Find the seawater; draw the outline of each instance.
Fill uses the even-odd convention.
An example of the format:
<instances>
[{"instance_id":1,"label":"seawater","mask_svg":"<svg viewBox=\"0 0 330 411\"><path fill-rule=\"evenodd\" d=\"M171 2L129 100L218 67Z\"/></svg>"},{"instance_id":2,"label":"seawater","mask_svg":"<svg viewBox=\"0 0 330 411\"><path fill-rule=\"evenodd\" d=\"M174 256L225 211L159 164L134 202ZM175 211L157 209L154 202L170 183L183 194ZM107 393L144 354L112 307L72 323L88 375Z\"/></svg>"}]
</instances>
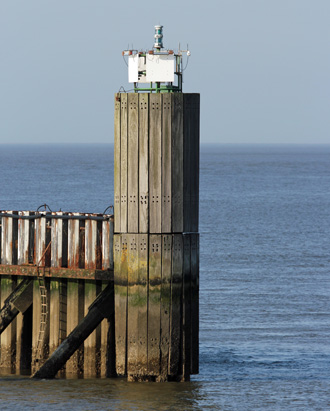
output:
<instances>
[{"instance_id":1,"label":"seawater","mask_svg":"<svg viewBox=\"0 0 330 411\"><path fill-rule=\"evenodd\" d=\"M329 244L330 222L330 146L224 145L201 145L200 207L200 373L188 383L128 383L123 379L101 379L34 381L22 376L0 375L0 410L4 409L142 410L330 410L330 251ZM113 203L113 145L0 145L0 210L34 210L46 202L53 211L102 212Z\"/></svg>"}]
</instances>

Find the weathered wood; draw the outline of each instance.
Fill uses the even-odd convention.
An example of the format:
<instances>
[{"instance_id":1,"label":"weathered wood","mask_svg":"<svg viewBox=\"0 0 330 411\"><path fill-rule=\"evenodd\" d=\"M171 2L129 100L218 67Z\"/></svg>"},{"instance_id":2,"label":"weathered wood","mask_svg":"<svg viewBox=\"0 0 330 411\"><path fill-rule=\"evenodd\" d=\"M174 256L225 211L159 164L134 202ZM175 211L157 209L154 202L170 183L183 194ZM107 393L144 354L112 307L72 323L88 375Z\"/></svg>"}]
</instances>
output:
<instances>
[{"instance_id":1,"label":"weathered wood","mask_svg":"<svg viewBox=\"0 0 330 411\"><path fill-rule=\"evenodd\" d=\"M62 259L63 231L63 220L59 219L52 219L51 224L52 229L51 230L51 266L54 267L61 267L62 265ZM57 213L52 213L52 215L63 215L62 211Z\"/></svg>"},{"instance_id":2,"label":"weathered wood","mask_svg":"<svg viewBox=\"0 0 330 411\"><path fill-rule=\"evenodd\" d=\"M59 218L55 218L51 220L51 267L66 267L68 262L68 220L63 219ZM61 212L52 213L55 217L62 216L68 215L62 212Z\"/></svg>"},{"instance_id":3,"label":"weathered wood","mask_svg":"<svg viewBox=\"0 0 330 411\"><path fill-rule=\"evenodd\" d=\"M183 333L182 337L183 345L183 380L188 381L191 373L191 274L191 236L188 234L184 234L183 237L183 320L182 318L183 326Z\"/></svg>"},{"instance_id":4,"label":"weathered wood","mask_svg":"<svg viewBox=\"0 0 330 411\"><path fill-rule=\"evenodd\" d=\"M127 255L128 277L128 288L127 295L128 293L127 308L128 312L127 317L127 371L128 375L137 375L139 367L138 349L139 331L138 326L139 306L140 304L138 292L138 235L134 234L127 235L128 245Z\"/></svg>"},{"instance_id":5,"label":"weathered wood","mask_svg":"<svg viewBox=\"0 0 330 411\"><path fill-rule=\"evenodd\" d=\"M173 243L172 248L172 265L171 288L171 297L170 320L170 340L169 363L169 375L175 377L181 374L181 366L180 362L181 352L182 316L182 295L183 273L183 239L181 234L174 234L172 239Z\"/></svg>"},{"instance_id":6,"label":"weathered wood","mask_svg":"<svg viewBox=\"0 0 330 411\"><path fill-rule=\"evenodd\" d=\"M127 268L127 251L128 241L127 234L118 235L114 234L114 279L115 301L115 327L116 349L116 371L118 375L126 375L127 371L127 291L127 274L128 276Z\"/></svg>"},{"instance_id":7,"label":"weathered wood","mask_svg":"<svg viewBox=\"0 0 330 411\"><path fill-rule=\"evenodd\" d=\"M68 223L68 267L73 268L79 268L79 229L80 221L78 220L69 220ZM79 213L71 213L68 215L76 216L80 215L79 214Z\"/></svg>"},{"instance_id":8,"label":"weathered wood","mask_svg":"<svg viewBox=\"0 0 330 411\"><path fill-rule=\"evenodd\" d=\"M86 269L70 268L64 268L48 267L44 274L46 278L71 278L75 279L98 280L102 280L109 281L113 279L113 270ZM43 269L31 265L27 266L20 266L0 265L0 275L25 276L32 276L36 277L41 273L43 273Z\"/></svg>"},{"instance_id":9,"label":"weathered wood","mask_svg":"<svg viewBox=\"0 0 330 411\"><path fill-rule=\"evenodd\" d=\"M162 207L161 196L161 170L162 164L161 160L162 156L161 151L162 145L161 141L162 135L162 94L150 94L149 99L150 104L149 107L149 180L150 206L149 216L150 220L149 225L149 233L161 233L161 211Z\"/></svg>"},{"instance_id":10,"label":"weathered wood","mask_svg":"<svg viewBox=\"0 0 330 411\"><path fill-rule=\"evenodd\" d=\"M66 280L52 280L50 283L50 317L49 322L50 326L49 339L49 349L50 355L59 346L66 336L67 320L67 284Z\"/></svg>"},{"instance_id":11,"label":"weathered wood","mask_svg":"<svg viewBox=\"0 0 330 411\"><path fill-rule=\"evenodd\" d=\"M138 296L139 300L138 313L138 357L139 365L138 374L143 376L147 375L148 367L148 359L147 355L148 341L148 313L147 309L148 305L148 268L149 236L145 234L140 234L138 240Z\"/></svg>"},{"instance_id":12,"label":"weathered wood","mask_svg":"<svg viewBox=\"0 0 330 411\"><path fill-rule=\"evenodd\" d=\"M128 180L127 171L128 173L127 166L128 144L128 117L127 113L128 109L127 98L127 94L122 93L121 96L121 132L120 143L120 166L121 206L120 216L121 220L121 227L120 232L125 233L127 232L127 210L128 212L127 203L128 198L127 185L127 178Z\"/></svg>"},{"instance_id":13,"label":"weathered wood","mask_svg":"<svg viewBox=\"0 0 330 411\"><path fill-rule=\"evenodd\" d=\"M171 156L172 152L171 147L172 143L171 138L171 132L172 114L171 110L172 102L172 94L164 94L162 97L162 149L161 162L162 166L161 185L161 233L171 233L172 223L171 219L172 209L172 183L171 179L172 171Z\"/></svg>"},{"instance_id":14,"label":"weathered wood","mask_svg":"<svg viewBox=\"0 0 330 411\"><path fill-rule=\"evenodd\" d=\"M84 342L84 376L100 376L100 357L101 335L101 328L97 327ZM97 221L87 220L85 222L85 268L92 269L96 269L98 262L98 252L99 248L98 243L98 230ZM88 309L101 290L101 284L89 281L85 281L85 315L87 315Z\"/></svg>"},{"instance_id":15,"label":"weathered wood","mask_svg":"<svg viewBox=\"0 0 330 411\"><path fill-rule=\"evenodd\" d=\"M138 142L139 121L138 117L139 109L138 94L134 93L128 93L128 152L127 160L128 166L127 165L128 190L127 194L128 202L128 233L139 233L139 214L138 210L139 200L138 187L139 181L139 177L138 173L139 169L139 163L138 159L139 155L139 140Z\"/></svg>"},{"instance_id":16,"label":"weathered wood","mask_svg":"<svg viewBox=\"0 0 330 411\"><path fill-rule=\"evenodd\" d=\"M183 94L179 93L173 93L171 110L172 120L171 127L172 149L171 167L172 171L171 173L172 199L172 233L181 233L184 231L183 218L183 165L184 161L183 152Z\"/></svg>"},{"instance_id":17,"label":"weathered wood","mask_svg":"<svg viewBox=\"0 0 330 411\"><path fill-rule=\"evenodd\" d=\"M162 381L166 381L168 377L169 359L170 330L170 320L171 298L171 285L172 263L172 235L166 235L162 234L162 267L161 290L161 316L160 320L161 324L161 342L160 346L161 352L161 373L160 377Z\"/></svg>"},{"instance_id":18,"label":"weathered wood","mask_svg":"<svg viewBox=\"0 0 330 411\"><path fill-rule=\"evenodd\" d=\"M93 376L95 377L100 375L100 357L101 335L101 329L98 325L94 330L84 341L84 376ZM93 282L85 281L85 316L87 315L90 306L96 298L101 290L100 284L97 284Z\"/></svg>"},{"instance_id":19,"label":"weathered wood","mask_svg":"<svg viewBox=\"0 0 330 411\"><path fill-rule=\"evenodd\" d=\"M199 94L184 94L184 101L185 119L184 134L185 146L188 151L186 154L187 159L186 164L188 164L186 178L187 186L189 189L188 199L190 206L187 212L187 227L185 231L194 232L198 232L199 208L199 149L200 145L199 140L199 122L200 102L200 98Z\"/></svg>"},{"instance_id":20,"label":"weathered wood","mask_svg":"<svg viewBox=\"0 0 330 411\"><path fill-rule=\"evenodd\" d=\"M47 222L46 218L40 218L35 221L35 259L34 261L35 265L40 266L45 266L46 262L46 255L44 254L46 247L46 238ZM43 215L50 214L47 212L39 212L41 213L36 213L36 215Z\"/></svg>"},{"instance_id":21,"label":"weathered wood","mask_svg":"<svg viewBox=\"0 0 330 411\"><path fill-rule=\"evenodd\" d=\"M161 309L160 305L161 301L161 264L162 240L161 235L150 235L149 239L150 243L149 254L149 284L148 307L148 375L158 377L160 374L160 331Z\"/></svg>"},{"instance_id":22,"label":"weathered wood","mask_svg":"<svg viewBox=\"0 0 330 411\"><path fill-rule=\"evenodd\" d=\"M19 312L18 313L16 317L16 352L15 359L16 373L20 373L21 363L22 351L22 344L23 322L23 314ZM30 306L31 304L32 306L33 294L33 284L30 280L31 286ZM21 284L23 280L19 279L17 281L17 285L16 289Z\"/></svg>"},{"instance_id":23,"label":"weathered wood","mask_svg":"<svg viewBox=\"0 0 330 411\"><path fill-rule=\"evenodd\" d=\"M191 94L183 94L184 110L184 120L183 129L184 133L183 140L183 147L184 159L183 170L184 174L183 191L184 224L184 232L192 232L192 219L193 213L192 208L193 206L191 202L192 180L192 163L191 165L192 151L194 150L193 143L193 132L192 127L193 117L192 119L193 114L190 106Z\"/></svg>"},{"instance_id":24,"label":"weathered wood","mask_svg":"<svg viewBox=\"0 0 330 411\"><path fill-rule=\"evenodd\" d=\"M191 374L198 374L199 370L199 234L191 234Z\"/></svg>"},{"instance_id":25,"label":"weathered wood","mask_svg":"<svg viewBox=\"0 0 330 411\"><path fill-rule=\"evenodd\" d=\"M32 280L28 279L22 280L14 290L5 299L5 293L10 291L13 285L12 280L10 279L5 279L1 285L2 295L3 300L2 303L3 307L1 308L0 315L0 334L4 333L3 332L14 319L18 314L19 312L23 313L32 305L33 285ZM5 287L8 285L10 287Z\"/></svg>"},{"instance_id":26,"label":"weathered wood","mask_svg":"<svg viewBox=\"0 0 330 411\"><path fill-rule=\"evenodd\" d=\"M96 269L96 265L97 233L97 222L95 221L86 221L85 224L85 268L90 269Z\"/></svg>"},{"instance_id":27,"label":"weathered wood","mask_svg":"<svg viewBox=\"0 0 330 411\"><path fill-rule=\"evenodd\" d=\"M84 314L84 285L82 281L78 280L68 280L67 289L67 333L71 333L80 322L83 318ZM74 353L71 357L66 364L66 372L67 376L81 376L83 372L83 344Z\"/></svg>"},{"instance_id":28,"label":"weathered wood","mask_svg":"<svg viewBox=\"0 0 330 411\"><path fill-rule=\"evenodd\" d=\"M111 301L111 294L114 292L110 284L98 297L96 301L90 306L87 314L77 327L69 335L45 363L33 376L33 378L54 378L56 374L65 364L72 355L100 323L104 317L111 317L113 306L108 302Z\"/></svg>"},{"instance_id":29,"label":"weathered wood","mask_svg":"<svg viewBox=\"0 0 330 411\"><path fill-rule=\"evenodd\" d=\"M121 230L121 102L120 100L121 98L119 93L116 93L115 97L114 108L114 232L119 233Z\"/></svg>"},{"instance_id":30,"label":"weathered wood","mask_svg":"<svg viewBox=\"0 0 330 411\"><path fill-rule=\"evenodd\" d=\"M104 270L112 268L113 260L113 253L112 249L113 243L112 245L113 237L113 232L110 231L110 220L106 221L103 221L102 224L102 270ZM112 226L113 228L113 223Z\"/></svg>"},{"instance_id":31,"label":"weathered wood","mask_svg":"<svg viewBox=\"0 0 330 411\"><path fill-rule=\"evenodd\" d=\"M15 370L16 350L16 317L19 311L12 304L8 304L9 306L9 310L4 309L4 316L2 316L2 325L1 342L0 346L1 350L0 367L9 370L13 372ZM1 281L1 306L11 294L14 290L16 286L16 281L9 277L2 276Z\"/></svg>"},{"instance_id":32,"label":"weathered wood","mask_svg":"<svg viewBox=\"0 0 330 411\"><path fill-rule=\"evenodd\" d=\"M104 318L101 323L101 332L100 363L100 377L106 377L115 376L115 347L113 324L114 319L113 312L110 318ZM114 308L114 297L113 292L110 297L111 298L110 305ZM109 283L103 282L102 285L102 290L103 292Z\"/></svg>"},{"instance_id":33,"label":"weathered wood","mask_svg":"<svg viewBox=\"0 0 330 411\"><path fill-rule=\"evenodd\" d=\"M59 345L60 335L60 317L59 319L60 311L60 290L59 281L53 280L50 283L50 325L49 348L49 353L52 354Z\"/></svg>"},{"instance_id":34,"label":"weathered wood","mask_svg":"<svg viewBox=\"0 0 330 411\"><path fill-rule=\"evenodd\" d=\"M18 223L17 219L9 217L2 217L1 243L1 264L17 264L17 255ZM18 214L18 211L7 211L8 214Z\"/></svg>"},{"instance_id":35,"label":"weathered wood","mask_svg":"<svg viewBox=\"0 0 330 411\"><path fill-rule=\"evenodd\" d=\"M31 221L29 220L18 220L18 264L28 264L29 262L29 251L30 231L30 225ZM18 214L22 216L29 216L31 212L27 211L22 211L18 213Z\"/></svg>"},{"instance_id":36,"label":"weathered wood","mask_svg":"<svg viewBox=\"0 0 330 411\"><path fill-rule=\"evenodd\" d=\"M149 94L143 93L139 95L139 233L147 233L149 229Z\"/></svg>"}]
</instances>

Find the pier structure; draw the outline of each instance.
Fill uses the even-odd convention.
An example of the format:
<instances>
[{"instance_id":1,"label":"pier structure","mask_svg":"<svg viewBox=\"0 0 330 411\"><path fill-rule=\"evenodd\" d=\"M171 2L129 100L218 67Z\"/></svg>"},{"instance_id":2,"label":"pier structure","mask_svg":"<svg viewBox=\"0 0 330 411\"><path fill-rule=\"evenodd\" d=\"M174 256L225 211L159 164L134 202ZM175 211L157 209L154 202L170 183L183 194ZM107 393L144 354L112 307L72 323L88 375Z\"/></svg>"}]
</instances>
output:
<instances>
[{"instance_id":1,"label":"pier structure","mask_svg":"<svg viewBox=\"0 0 330 411\"><path fill-rule=\"evenodd\" d=\"M113 287L113 215L72 213L40 211L36 212L24 211L0 211L0 300L1 304L0 319L0 367L2 371L27 374L36 372L87 314L90 306L99 294L109 285ZM58 375L70 377L91 376L109 376L114 374L114 359L113 348L114 330L111 335L111 326L114 328L114 319L108 316L74 353Z\"/></svg>"},{"instance_id":2,"label":"pier structure","mask_svg":"<svg viewBox=\"0 0 330 411\"><path fill-rule=\"evenodd\" d=\"M156 26L154 48L146 51L124 50L123 55L128 57L129 81L134 83L133 93L121 92L115 94L114 127L114 214L89 214L46 211L0 211L0 371L32 374L36 378L71 377L104 377L125 376L130 381L189 381L190 375L198 373L199 357L199 148L200 94L182 92L183 52L163 49L162 26Z\"/></svg>"},{"instance_id":3,"label":"pier structure","mask_svg":"<svg viewBox=\"0 0 330 411\"><path fill-rule=\"evenodd\" d=\"M120 375L127 375L130 380L189 380L190 375L198 373L199 353L199 237L198 229L199 217L199 194L200 94L182 94L182 52L163 49L162 40L162 26L156 26L154 49L149 51L124 50L123 55L128 56L129 80L134 82L134 93L119 93L115 95L115 134L114 145L115 155L114 254L116 372ZM151 81L149 89L139 84Z\"/></svg>"}]
</instances>

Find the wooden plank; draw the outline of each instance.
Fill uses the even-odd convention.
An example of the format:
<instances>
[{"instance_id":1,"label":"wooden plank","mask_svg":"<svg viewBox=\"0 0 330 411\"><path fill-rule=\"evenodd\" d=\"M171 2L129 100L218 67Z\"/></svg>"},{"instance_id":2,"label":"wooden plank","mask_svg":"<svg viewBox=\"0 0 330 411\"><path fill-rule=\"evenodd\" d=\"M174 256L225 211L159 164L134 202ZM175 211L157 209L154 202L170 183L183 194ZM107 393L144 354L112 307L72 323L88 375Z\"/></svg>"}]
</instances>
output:
<instances>
[{"instance_id":1,"label":"wooden plank","mask_svg":"<svg viewBox=\"0 0 330 411\"><path fill-rule=\"evenodd\" d=\"M46 218L40 218L36 220L35 221L35 259L34 263L38 266L45 266L46 260L46 255L44 254L46 247ZM36 215L46 215L46 212L39 212L41 213L36 213Z\"/></svg>"},{"instance_id":2,"label":"wooden plank","mask_svg":"<svg viewBox=\"0 0 330 411\"><path fill-rule=\"evenodd\" d=\"M86 220L80 220L79 223L79 267L81 268L85 268L86 260L86 235L85 224Z\"/></svg>"},{"instance_id":3,"label":"wooden plank","mask_svg":"<svg viewBox=\"0 0 330 411\"><path fill-rule=\"evenodd\" d=\"M183 343L183 378L185 381L189 380L191 372L191 277L191 234L184 234L183 237L183 301L183 335L182 339Z\"/></svg>"},{"instance_id":4,"label":"wooden plank","mask_svg":"<svg viewBox=\"0 0 330 411\"><path fill-rule=\"evenodd\" d=\"M104 280L109 281L113 279L113 270L86 269L72 268L52 267L48 267L44 273L46 278L71 278L75 279L98 280ZM6 275L21 276L32 276L37 277L40 273L43 273L39 267L32 265L0 265L0 274Z\"/></svg>"},{"instance_id":5,"label":"wooden plank","mask_svg":"<svg viewBox=\"0 0 330 411\"><path fill-rule=\"evenodd\" d=\"M183 238L181 234L174 234L172 239L173 243L172 248L172 265L171 288L171 297L170 320L170 339L169 362L169 374L173 377L179 377L181 373L182 364L179 363L182 361L181 351L182 317L182 297L183 275Z\"/></svg>"},{"instance_id":6,"label":"wooden plank","mask_svg":"<svg viewBox=\"0 0 330 411\"><path fill-rule=\"evenodd\" d=\"M118 375L126 375L127 371L127 352L126 348L127 340L127 270L127 249L128 241L127 234L114 235L114 280L115 302L115 328L116 350L116 371Z\"/></svg>"},{"instance_id":7,"label":"wooden plank","mask_svg":"<svg viewBox=\"0 0 330 411\"><path fill-rule=\"evenodd\" d=\"M190 168L190 205L191 216L190 227L190 232L198 232L199 212L199 155L200 147L199 126L200 112L200 94L189 94L187 104L186 110L188 110L190 114L190 156L189 160Z\"/></svg>"},{"instance_id":8,"label":"wooden plank","mask_svg":"<svg viewBox=\"0 0 330 411\"><path fill-rule=\"evenodd\" d=\"M162 236L162 267L161 290L161 361L161 375L160 377L162 381L167 381L168 377L169 361L170 328L171 291L172 258L172 235L164 234Z\"/></svg>"},{"instance_id":9,"label":"wooden plank","mask_svg":"<svg viewBox=\"0 0 330 411\"><path fill-rule=\"evenodd\" d=\"M100 359L101 337L101 325L98 325L95 329L84 342L84 376L95 377L100 376ZM88 309L95 300L97 295L101 292L101 285L94 282L85 281L85 305L84 316L88 315ZM87 238L87 232L86 235Z\"/></svg>"},{"instance_id":10,"label":"wooden plank","mask_svg":"<svg viewBox=\"0 0 330 411\"><path fill-rule=\"evenodd\" d=\"M16 367L15 360L16 362L16 355L17 319L15 318L9 326L5 330L1 335L1 341L0 345L1 349L0 366L3 369L9 372L14 372ZM16 286L16 280L14 280L9 276L2 276L0 282L1 280L1 307L5 300L12 292ZM7 249L6 258L9 258L9 252Z\"/></svg>"},{"instance_id":11,"label":"wooden plank","mask_svg":"<svg viewBox=\"0 0 330 411\"><path fill-rule=\"evenodd\" d=\"M58 346L60 337L59 333L60 327L59 328L60 322L60 317L59 319L60 311L60 290L59 281L53 280L50 283L50 313L49 318L50 326L49 349L50 356Z\"/></svg>"},{"instance_id":12,"label":"wooden plank","mask_svg":"<svg viewBox=\"0 0 330 411\"><path fill-rule=\"evenodd\" d=\"M121 100L120 93L115 93L114 112L114 201L114 231L117 233L121 231L121 172L120 174L121 166Z\"/></svg>"},{"instance_id":13,"label":"wooden plank","mask_svg":"<svg viewBox=\"0 0 330 411\"><path fill-rule=\"evenodd\" d=\"M149 93L141 93L139 96L139 233L148 233L149 227Z\"/></svg>"},{"instance_id":14,"label":"wooden plank","mask_svg":"<svg viewBox=\"0 0 330 411\"><path fill-rule=\"evenodd\" d=\"M24 348L22 346L23 323L23 315L20 311L16 318L16 357L15 361L16 369L16 373L20 374L21 368L21 360L23 353ZM20 252L19 254L20 247L19 242L20 244L20 238L25 237L22 234L22 227L20 230L20 224L19 224L18 247L18 262L20 259ZM21 284L22 279L17 279L17 285ZM23 220L19 220L19 222L21 221ZM28 257L28 253L27 251L27 255Z\"/></svg>"},{"instance_id":15,"label":"wooden plank","mask_svg":"<svg viewBox=\"0 0 330 411\"><path fill-rule=\"evenodd\" d=\"M161 160L162 156L161 149L162 151L162 145L161 141L162 137L162 94L150 94L149 98L150 103L149 110L149 181L150 203L150 212L149 216L150 222L149 233L161 233L161 210L162 206L161 199L161 170L162 164Z\"/></svg>"},{"instance_id":16,"label":"wooden plank","mask_svg":"<svg viewBox=\"0 0 330 411\"><path fill-rule=\"evenodd\" d=\"M67 310L67 284L66 280L50 280L50 307L49 324L50 328L49 335L49 354L51 355L60 344L62 343L66 336L67 320L66 322Z\"/></svg>"},{"instance_id":17,"label":"wooden plank","mask_svg":"<svg viewBox=\"0 0 330 411\"><path fill-rule=\"evenodd\" d=\"M127 308L128 312L127 317L127 372L128 376L136 376L139 372L138 342L139 338L138 322L140 301L138 291L138 234L130 234L127 236L128 242L128 250L127 254L128 268L128 288L127 295L128 293Z\"/></svg>"},{"instance_id":18,"label":"wooden plank","mask_svg":"<svg viewBox=\"0 0 330 411\"><path fill-rule=\"evenodd\" d=\"M149 254L149 284L148 307L148 375L158 377L160 374L160 360L161 356L160 347L160 323L161 319L160 316L161 308L160 310L161 298L161 265L162 261L161 257L162 245L162 240L161 235L150 235L149 238L150 243Z\"/></svg>"},{"instance_id":19,"label":"wooden plank","mask_svg":"<svg viewBox=\"0 0 330 411\"><path fill-rule=\"evenodd\" d=\"M68 267L71 268L79 268L79 220L69 220L68 223ZM69 213L69 215L79 215L79 213Z\"/></svg>"},{"instance_id":20,"label":"wooden plank","mask_svg":"<svg viewBox=\"0 0 330 411\"><path fill-rule=\"evenodd\" d=\"M120 232L127 233L127 210L128 212L127 205L128 194L127 189L127 171L128 173L127 166L128 144L128 117L127 113L128 109L127 98L127 94L123 93L121 95L121 137L120 135L121 147L120 154L121 160L120 165L120 176L121 198L121 212L120 210L121 225Z\"/></svg>"},{"instance_id":21,"label":"wooden plank","mask_svg":"<svg viewBox=\"0 0 330 411\"><path fill-rule=\"evenodd\" d=\"M7 217L2 217L2 222L1 245L1 258L2 264L10 265L14 263L14 246L13 242L14 234L14 225L13 218ZM6 213L11 214L15 213L12 211L6 211Z\"/></svg>"},{"instance_id":22,"label":"wooden plank","mask_svg":"<svg viewBox=\"0 0 330 411\"><path fill-rule=\"evenodd\" d=\"M110 269L111 265L110 258L111 260L112 250L110 247L110 241L112 240L110 237L110 220L108 220L102 222L102 268L103 270L108 269Z\"/></svg>"},{"instance_id":23,"label":"wooden plank","mask_svg":"<svg viewBox=\"0 0 330 411\"><path fill-rule=\"evenodd\" d=\"M100 373L100 356L101 334L101 329L99 325L84 342L84 375L93 376L98 376ZM91 220L85 220L85 268L94 269L97 267L97 221ZM85 304L84 315L87 315L89 306L93 303L96 297L102 289L100 285L90 281L85 281Z\"/></svg>"},{"instance_id":24,"label":"wooden plank","mask_svg":"<svg viewBox=\"0 0 330 411\"><path fill-rule=\"evenodd\" d=\"M184 108L184 122L183 131L184 129L183 146L184 160L183 169L184 175L183 198L184 220L184 232L192 232L192 215L193 217L191 198L192 176L192 166L191 161L193 146L192 148L193 141L192 143L193 114L191 108L191 94L183 94Z\"/></svg>"},{"instance_id":25,"label":"wooden plank","mask_svg":"<svg viewBox=\"0 0 330 411\"><path fill-rule=\"evenodd\" d=\"M138 139L139 123L138 115L139 111L138 93L128 93L128 141L127 176L128 180L127 184L128 190L128 220L127 224L129 233L139 233L139 214L138 210L139 200L138 188L139 180L139 160L138 162L139 153L138 149L139 145Z\"/></svg>"},{"instance_id":26,"label":"wooden plank","mask_svg":"<svg viewBox=\"0 0 330 411\"><path fill-rule=\"evenodd\" d=\"M85 268L88 269L96 269L97 267L97 221L91 220L86 220L85 223Z\"/></svg>"},{"instance_id":27,"label":"wooden plank","mask_svg":"<svg viewBox=\"0 0 330 411\"><path fill-rule=\"evenodd\" d=\"M162 98L162 154L161 159L162 165L161 188L162 209L161 212L161 233L170 233L172 226L171 218L172 210L172 182L171 177L172 173L171 154L171 147L172 143L171 138L171 131L172 113L171 109L172 103L172 97L173 93L164 94Z\"/></svg>"},{"instance_id":28,"label":"wooden plank","mask_svg":"<svg viewBox=\"0 0 330 411\"><path fill-rule=\"evenodd\" d=\"M61 219L52 219L51 222L51 228L52 226L51 235L51 266L54 267L61 267L62 265L62 256L63 234L63 220ZM56 213L52 213L52 215L55 215L60 216L64 214L62 212L58 212Z\"/></svg>"},{"instance_id":29,"label":"wooden plank","mask_svg":"<svg viewBox=\"0 0 330 411\"><path fill-rule=\"evenodd\" d=\"M192 234L191 237L191 374L198 374L199 370L199 234Z\"/></svg>"},{"instance_id":30,"label":"wooden plank","mask_svg":"<svg viewBox=\"0 0 330 411\"><path fill-rule=\"evenodd\" d=\"M139 299L138 316L138 342L139 374L144 376L148 374L148 359L147 355L148 343L148 270L149 237L145 234L140 234L138 240L138 295Z\"/></svg>"},{"instance_id":31,"label":"wooden plank","mask_svg":"<svg viewBox=\"0 0 330 411\"><path fill-rule=\"evenodd\" d=\"M171 128L172 148L172 157L171 161L172 173L171 179L172 195L172 233L181 233L184 231L183 218L183 144L183 93L173 93L172 100L171 114L172 118Z\"/></svg>"},{"instance_id":32,"label":"wooden plank","mask_svg":"<svg viewBox=\"0 0 330 411\"><path fill-rule=\"evenodd\" d=\"M100 358L100 377L109 377L111 374L111 368L110 364L111 358L110 359L111 354L110 341L111 336L110 333L111 332L110 327L110 321L106 318L104 318L101 323L101 335ZM107 282L102 282L102 292L108 284Z\"/></svg>"},{"instance_id":33,"label":"wooden plank","mask_svg":"<svg viewBox=\"0 0 330 411\"><path fill-rule=\"evenodd\" d=\"M30 230L30 224L31 220L18 220L18 263L19 265L24 264L28 264L29 262L29 252ZM31 212L27 211L21 211L18 215L25 216L29 216Z\"/></svg>"},{"instance_id":34,"label":"wooden plank","mask_svg":"<svg viewBox=\"0 0 330 411\"><path fill-rule=\"evenodd\" d=\"M69 335L74 328L80 323L84 316L84 286L83 281L79 280L68 280L67 287L67 335ZM83 357L84 353L82 345L71 357L66 364L66 377L75 376L81 376L83 372Z\"/></svg>"},{"instance_id":35,"label":"wooden plank","mask_svg":"<svg viewBox=\"0 0 330 411\"><path fill-rule=\"evenodd\" d=\"M114 223L113 219L110 219L110 232L109 249L110 258L109 256L110 267L109 267L112 271L114 267L114 262L113 249L114 245L113 241L114 237Z\"/></svg>"}]
</instances>

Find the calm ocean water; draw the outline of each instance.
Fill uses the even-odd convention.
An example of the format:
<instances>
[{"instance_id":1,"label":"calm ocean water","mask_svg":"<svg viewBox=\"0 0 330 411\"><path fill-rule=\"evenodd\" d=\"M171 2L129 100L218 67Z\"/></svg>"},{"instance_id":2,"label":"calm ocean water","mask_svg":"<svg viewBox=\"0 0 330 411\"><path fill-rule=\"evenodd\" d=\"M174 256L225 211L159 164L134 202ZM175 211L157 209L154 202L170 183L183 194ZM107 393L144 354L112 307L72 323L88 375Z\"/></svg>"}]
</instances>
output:
<instances>
[{"instance_id":1,"label":"calm ocean water","mask_svg":"<svg viewBox=\"0 0 330 411\"><path fill-rule=\"evenodd\" d=\"M189 383L175 384L128 383L121 379L32 381L26 377L0 376L0 410L15 409L131 410L330 410L330 222L330 146L259 146L203 145L201 151L200 206L201 257L200 276L200 374ZM113 145L69 146L0 146L0 210L35 210L45 202L54 211L103 212L113 201Z\"/></svg>"}]
</instances>

